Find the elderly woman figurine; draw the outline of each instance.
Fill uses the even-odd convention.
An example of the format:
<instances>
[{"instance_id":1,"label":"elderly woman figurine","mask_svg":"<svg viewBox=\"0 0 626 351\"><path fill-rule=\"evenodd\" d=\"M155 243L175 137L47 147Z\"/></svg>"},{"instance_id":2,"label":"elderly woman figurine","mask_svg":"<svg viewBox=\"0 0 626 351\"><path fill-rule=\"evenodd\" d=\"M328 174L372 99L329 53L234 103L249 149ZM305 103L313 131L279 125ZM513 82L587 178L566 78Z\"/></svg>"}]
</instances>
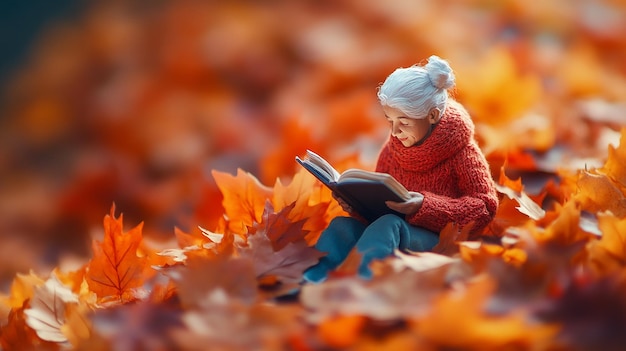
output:
<instances>
[{"instance_id":1,"label":"elderly woman figurine","mask_svg":"<svg viewBox=\"0 0 626 351\"><path fill-rule=\"evenodd\" d=\"M373 275L368 265L375 259L381 259L393 254L396 249L420 252L431 250L438 243L440 231L449 223L455 223L461 226L472 225L472 233L480 232L492 220L498 205L497 195L488 164L474 139L474 126L466 110L447 93L455 84L454 74L448 62L436 56L431 56L426 64L396 69L379 88L378 98L390 129L390 137L381 150L376 165L376 171L390 174L410 191L411 199L405 202L387 202L387 206L403 215L388 214L366 224L344 201L337 197L338 202L351 217L336 217L323 232L315 246L319 250L326 253L318 263L305 271L304 280L311 282L322 282L328 277L328 273L342 263L352 249L356 248L362 260L358 272L360 276L367 279Z\"/></svg>"}]
</instances>

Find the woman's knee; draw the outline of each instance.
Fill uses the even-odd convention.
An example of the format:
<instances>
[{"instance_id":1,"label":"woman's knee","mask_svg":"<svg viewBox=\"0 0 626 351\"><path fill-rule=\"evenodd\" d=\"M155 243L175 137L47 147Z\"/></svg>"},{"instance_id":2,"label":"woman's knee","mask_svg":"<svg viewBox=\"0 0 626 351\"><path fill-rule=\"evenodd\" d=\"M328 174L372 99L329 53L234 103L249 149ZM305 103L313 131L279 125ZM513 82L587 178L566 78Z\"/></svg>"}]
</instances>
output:
<instances>
[{"instance_id":1,"label":"woman's knee","mask_svg":"<svg viewBox=\"0 0 626 351\"><path fill-rule=\"evenodd\" d=\"M337 217L330 221L328 226L321 234L316 244L317 249L326 249L322 251L331 250L331 246L343 244L353 245L360 236L365 228L365 225L352 217Z\"/></svg>"}]
</instances>

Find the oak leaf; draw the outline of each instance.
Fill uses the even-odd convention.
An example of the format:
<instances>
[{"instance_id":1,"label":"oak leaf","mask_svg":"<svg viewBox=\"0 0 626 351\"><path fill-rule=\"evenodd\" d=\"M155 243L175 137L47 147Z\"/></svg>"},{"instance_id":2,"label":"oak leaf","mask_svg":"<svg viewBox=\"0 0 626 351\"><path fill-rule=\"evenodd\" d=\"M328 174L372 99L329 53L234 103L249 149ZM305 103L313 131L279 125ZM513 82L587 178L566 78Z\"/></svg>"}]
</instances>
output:
<instances>
[{"instance_id":1,"label":"oak leaf","mask_svg":"<svg viewBox=\"0 0 626 351\"><path fill-rule=\"evenodd\" d=\"M87 267L85 278L90 289L96 293L99 302L111 302L116 301L124 303L135 299L134 290L142 286L144 281L142 276L147 260L143 257L138 257L137 252L142 240L142 223L125 233L123 231L123 215L116 219L114 215L115 206L112 206L110 214L104 217L104 237L102 242L94 241L92 246L94 254Z\"/></svg>"},{"instance_id":2,"label":"oak leaf","mask_svg":"<svg viewBox=\"0 0 626 351\"><path fill-rule=\"evenodd\" d=\"M77 295L73 293L70 289L60 283L57 277L53 276L44 283L44 285L36 288L29 307L23 312L26 316L26 322L36 333L43 340L62 343L68 340L61 330L66 321L66 306L69 304L77 304L79 300Z\"/></svg>"}]
</instances>

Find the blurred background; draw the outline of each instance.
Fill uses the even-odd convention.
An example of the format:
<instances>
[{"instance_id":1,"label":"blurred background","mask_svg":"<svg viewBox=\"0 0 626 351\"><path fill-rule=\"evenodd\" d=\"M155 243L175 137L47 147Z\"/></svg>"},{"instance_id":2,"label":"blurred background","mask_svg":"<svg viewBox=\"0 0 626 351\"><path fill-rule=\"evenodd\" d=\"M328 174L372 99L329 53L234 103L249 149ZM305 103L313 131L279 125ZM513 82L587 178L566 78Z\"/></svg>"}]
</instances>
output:
<instances>
[{"instance_id":1,"label":"blurred background","mask_svg":"<svg viewBox=\"0 0 626 351\"><path fill-rule=\"evenodd\" d=\"M175 226L188 231L198 225L210 229L221 213L221 197L210 175L213 169L233 173L240 167L271 187L278 178L287 183L298 169L293 158L310 148L338 164L356 156L363 167L371 167L388 132L376 96L376 87L396 68L424 62L434 53L450 61L458 79L454 97L466 105L476 124L477 138L491 164L495 177L504 163L509 171L532 174L549 174L601 165L609 143L616 144L620 128L626 124L626 4L621 0L549 0L538 2L515 0L367 0L99 1L39 1L2 1L0 35L2 45L0 123L0 287L4 291L15 272L44 269L89 256L91 240L101 234L102 219L114 202L129 227L145 221L144 235L159 243L171 240Z\"/></svg>"}]
</instances>

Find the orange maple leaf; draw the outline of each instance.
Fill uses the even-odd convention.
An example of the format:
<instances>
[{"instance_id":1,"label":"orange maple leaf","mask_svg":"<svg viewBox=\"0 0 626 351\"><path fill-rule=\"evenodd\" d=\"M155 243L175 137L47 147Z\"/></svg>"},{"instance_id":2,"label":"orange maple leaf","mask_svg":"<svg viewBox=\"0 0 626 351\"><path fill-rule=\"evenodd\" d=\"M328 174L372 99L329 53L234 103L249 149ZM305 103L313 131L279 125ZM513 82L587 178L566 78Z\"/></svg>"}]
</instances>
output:
<instances>
[{"instance_id":1,"label":"orange maple leaf","mask_svg":"<svg viewBox=\"0 0 626 351\"><path fill-rule=\"evenodd\" d=\"M516 208L522 213L534 220L539 220L545 216L545 211L531 198L527 195L522 184L521 177L514 181L507 177L504 170L505 165L501 169L499 181L496 185L497 191L506 195L509 199L514 200L519 204Z\"/></svg>"},{"instance_id":2,"label":"orange maple leaf","mask_svg":"<svg viewBox=\"0 0 626 351\"><path fill-rule=\"evenodd\" d=\"M606 174L617 183L621 184L624 187L626 187L626 127L621 129L620 145L616 148L609 144L608 153L608 158L605 164L601 169L602 172Z\"/></svg>"},{"instance_id":3,"label":"orange maple leaf","mask_svg":"<svg viewBox=\"0 0 626 351\"><path fill-rule=\"evenodd\" d=\"M290 221L296 222L300 220L305 220L303 228L307 233L305 238L309 244L314 243L317 239L322 231L327 227L330 219L326 216L333 201L330 191L302 167L294 176L288 185L283 185L279 178L276 182L273 191L272 203L276 211L280 211L285 207L292 205L293 208L289 211L288 217Z\"/></svg>"},{"instance_id":4,"label":"orange maple leaf","mask_svg":"<svg viewBox=\"0 0 626 351\"><path fill-rule=\"evenodd\" d=\"M123 215L116 219L114 215L115 208L113 204L109 215L104 216L104 238L102 242L94 241L92 246L94 254L88 265L87 272L85 277L90 290L96 293L99 302L112 301L127 302L134 299L133 290L143 285L144 279L142 275L146 263L146 259L137 255L137 251L141 244L143 222L126 233L123 232Z\"/></svg>"},{"instance_id":5,"label":"orange maple leaf","mask_svg":"<svg viewBox=\"0 0 626 351\"><path fill-rule=\"evenodd\" d=\"M33 350L60 350L59 344L55 342L51 342L40 339L32 328L29 327L26 322L26 317L24 313L24 308L12 309L9 314L7 323L0 326L0 349L8 351Z\"/></svg>"},{"instance_id":6,"label":"orange maple leaf","mask_svg":"<svg viewBox=\"0 0 626 351\"><path fill-rule=\"evenodd\" d=\"M301 220L294 222L288 219L289 214L295 206L295 202L279 211L280 212L275 212L268 200L263 217L263 222L261 230L266 234L268 239L270 239L273 250L278 251L282 249L290 243L296 242L303 239L307 233L303 228L304 220Z\"/></svg>"},{"instance_id":7,"label":"orange maple leaf","mask_svg":"<svg viewBox=\"0 0 626 351\"><path fill-rule=\"evenodd\" d=\"M229 229L236 233L241 233L245 227L250 227L256 222L261 222L266 200L271 197L272 192L270 188L263 185L251 174L238 169L236 177L226 173L213 170L212 174L219 188L223 195L223 205L226 217L229 221Z\"/></svg>"},{"instance_id":8,"label":"orange maple leaf","mask_svg":"<svg viewBox=\"0 0 626 351\"><path fill-rule=\"evenodd\" d=\"M595 170L589 171L584 170L580 172L577 183L579 190L573 197L576 201L580 203L582 209L594 213L604 211L610 211L620 218L626 217L626 197L620 188L619 184L614 182L606 175L597 173Z\"/></svg>"},{"instance_id":9,"label":"orange maple leaf","mask_svg":"<svg viewBox=\"0 0 626 351\"><path fill-rule=\"evenodd\" d=\"M515 310L506 315L493 315L485 311L485 306L496 287L496 282L486 277L474 281L461 291L451 291L436 297L430 312L418 320L414 327L414 331L422 338L437 349L490 350L500 350L516 344L520 349L528 349L532 345L536 345L548 342L558 331L557 327L552 325L538 325L531 322L526 310ZM455 331L454 336L449 335L451 330Z\"/></svg>"},{"instance_id":10,"label":"orange maple leaf","mask_svg":"<svg viewBox=\"0 0 626 351\"><path fill-rule=\"evenodd\" d=\"M602 236L600 240L590 242L588 246L589 256L589 263L591 267L596 273L603 274L607 274L617 272L623 272L626 265L626 219L620 219L609 213L604 213L599 215L598 221L599 227L602 232Z\"/></svg>"}]
</instances>

